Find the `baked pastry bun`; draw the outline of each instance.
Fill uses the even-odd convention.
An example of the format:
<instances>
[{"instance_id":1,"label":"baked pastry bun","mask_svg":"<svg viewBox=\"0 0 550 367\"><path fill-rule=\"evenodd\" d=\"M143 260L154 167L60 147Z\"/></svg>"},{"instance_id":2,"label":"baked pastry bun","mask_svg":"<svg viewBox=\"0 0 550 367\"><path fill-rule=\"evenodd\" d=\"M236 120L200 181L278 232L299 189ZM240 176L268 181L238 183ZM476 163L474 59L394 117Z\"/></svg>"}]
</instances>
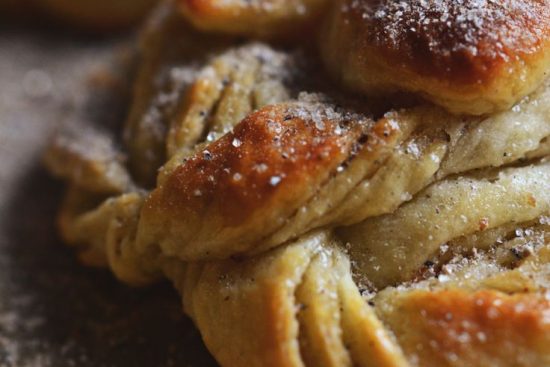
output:
<instances>
[{"instance_id":1,"label":"baked pastry bun","mask_svg":"<svg viewBox=\"0 0 550 367\"><path fill-rule=\"evenodd\" d=\"M161 7L144 34L131 116L125 127L125 144L122 148L99 132L70 133L54 140L45 159L51 171L69 182L70 186L58 220L64 240L76 248L84 264L107 267L123 282L142 286L165 278L171 280L181 295L185 312L194 320L209 350L223 367L398 366L534 366L550 364L549 288L550 236L550 80L544 80L537 89L512 108L482 116L458 116L430 103L389 108L359 96L347 94L328 80L312 54L194 30L180 18L173 3Z\"/></svg>"},{"instance_id":2,"label":"baked pastry bun","mask_svg":"<svg viewBox=\"0 0 550 367\"><path fill-rule=\"evenodd\" d=\"M507 109L538 87L546 77L550 66L550 5L543 0L479 1L470 0L460 1L447 0L435 2L424 1L338 0L328 14L328 19L321 41L322 54L329 72L345 86L370 95L389 94L402 91L416 93L454 113L480 115Z\"/></svg>"},{"instance_id":3,"label":"baked pastry bun","mask_svg":"<svg viewBox=\"0 0 550 367\"><path fill-rule=\"evenodd\" d=\"M324 0L255 0L251 1L233 0L177 0L181 11L192 24L199 29L207 31L212 31L265 38L269 38L291 34L291 32L303 30L306 25L317 27L316 22L330 1ZM291 36L296 37L296 32Z\"/></svg>"}]
</instances>

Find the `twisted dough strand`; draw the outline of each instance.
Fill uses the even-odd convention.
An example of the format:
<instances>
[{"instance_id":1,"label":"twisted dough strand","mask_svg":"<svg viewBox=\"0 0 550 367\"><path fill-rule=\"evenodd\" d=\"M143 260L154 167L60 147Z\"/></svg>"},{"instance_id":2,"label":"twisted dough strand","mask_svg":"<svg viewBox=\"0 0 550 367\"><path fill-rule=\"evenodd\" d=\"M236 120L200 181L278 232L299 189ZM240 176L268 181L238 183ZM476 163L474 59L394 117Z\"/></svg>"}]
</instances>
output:
<instances>
[{"instance_id":1,"label":"twisted dough strand","mask_svg":"<svg viewBox=\"0 0 550 367\"><path fill-rule=\"evenodd\" d=\"M486 167L499 166L538 154L545 155L545 140L550 133L547 117L550 93L546 85L517 109L483 119L472 118L468 120L451 116L435 108L420 108L388 114L376 123L361 115L336 110L325 102L293 102L267 107L249 116L230 133L180 164L150 196L143 211L137 241L141 249L157 243L165 253L189 260L226 257L231 255L257 253L319 227L354 224L369 218L394 211L397 207L434 181L450 175ZM388 193L386 189L390 183L394 189ZM438 125L431 122L446 120Z\"/></svg>"}]
</instances>

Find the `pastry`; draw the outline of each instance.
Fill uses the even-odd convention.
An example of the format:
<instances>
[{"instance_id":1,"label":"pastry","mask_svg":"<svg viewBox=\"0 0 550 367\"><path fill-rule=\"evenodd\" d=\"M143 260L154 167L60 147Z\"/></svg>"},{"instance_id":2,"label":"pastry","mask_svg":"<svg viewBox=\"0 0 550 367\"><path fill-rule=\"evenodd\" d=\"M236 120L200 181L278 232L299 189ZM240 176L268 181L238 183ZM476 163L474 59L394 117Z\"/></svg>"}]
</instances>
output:
<instances>
[{"instance_id":1,"label":"pastry","mask_svg":"<svg viewBox=\"0 0 550 367\"><path fill-rule=\"evenodd\" d=\"M184 15L197 28L205 31L218 32L266 38L280 37L286 35L290 35L292 31L295 38L297 31L302 31L310 27L315 27L318 20L330 2L326 0L296 0L292 1L278 0L254 0L250 1L234 0L225 1L213 0L178 0L178 5Z\"/></svg>"},{"instance_id":2,"label":"pastry","mask_svg":"<svg viewBox=\"0 0 550 367\"><path fill-rule=\"evenodd\" d=\"M550 65L550 8L547 1L532 0L481 1L473 0L459 1L447 0L434 2L426 1L405 2L377 0L366 1L345 0L334 2L327 28L322 38L322 53L333 75L349 87L372 95L402 91L418 93L427 99L457 113L474 114L486 114L508 109L520 99L537 88L545 77Z\"/></svg>"},{"instance_id":3,"label":"pastry","mask_svg":"<svg viewBox=\"0 0 550 367\"><path fill-rule=\"evenodd\" d=\"M226 27L249 16L230 11L220 18L185 20L193 12L249 4L228 1L177 1L164 3L154 14L141 36L140 67L136 76L133 104L125 127L123 148L93 130L54 140L45 160L51 171L69 182L69 189L58 220L64 240L76 248L84 264L109 267L119 280L140 287L168 277L181 295L185 312L194 320L209 350L222 366L529 366L550 364L548 278L550 238L550 80L541 77L546 71L543 42L529 75L542 75L508 100L481 112L478 107L495 96L488 89L513 77L494 74L480 85L475 98L467 92L449 97L453 105L429 99L431 78L394 72L401 83L375 90L364 84L357 89L367 93L348 92L373 70L365 64L351 70L345 51L340 65L330 61L335 45L359 53L364 49L348 48L363 33L349 34L339 23L346 12L379 7L398 12L403 3L352 1L320 12L318 35L325 35L319 52L299 43L288 46L253 40L279 28L269 25L259 33ZM512 9L526 12L545 33L545 1L511 1ZM436 3L451 15L475 8L481 2L441 2ZM417 77L428 83L417 90L408 88L406 84ZM353 71L357 78L338 78L339 70ZM501 9L491 1L476 19L484 19L487 9ZM393 94L394 89L425 98L414 99ZM411 12L428 5L425 1L409 3ZM473 102L467 109L455 108L471 97ZM298 1L272 4L283 6L303 4ZM252 37L244 42L236 33ZM249 2L266 6L272 1Z\"/></svg>"}]
</instances>

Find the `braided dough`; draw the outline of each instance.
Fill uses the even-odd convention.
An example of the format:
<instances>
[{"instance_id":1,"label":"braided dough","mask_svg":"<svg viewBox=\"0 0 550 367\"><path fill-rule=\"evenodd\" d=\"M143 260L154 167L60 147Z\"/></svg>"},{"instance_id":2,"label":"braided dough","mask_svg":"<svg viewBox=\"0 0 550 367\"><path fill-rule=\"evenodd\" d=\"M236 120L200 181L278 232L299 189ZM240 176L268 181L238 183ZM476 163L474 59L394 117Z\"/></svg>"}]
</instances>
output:
<instances>
[{"instance_id":1,"label":"braided dough","mask_svg":"<svg viewBox=\"0 0 550 367\"><path fill-rule=\"evenodd\" d=\"M142 52L131 113L125 127L125 148L119 148L101 132L69 133L54 140L45 158L51 171L69 181L70 186L58 220L64 240L77 248L83 263L110 268L121 281L140 286L168 277L180 292L185 312L195 321L208 348L222 366L529 366L550 364L549 286L550 252L550 80L541 80L537 89L508 109L482 116L459 116L423 101L412 105L396 97L393 109L375 99L345 93L326 79L315 55L296 47L283 50L266 43L240 42L231 36L203 33L186 24L179 15L181 5L237 4L241 2L187 1L166 4L158 10L141 36ZM544 2L525 2L523 10L541 6L541 18L545 13ZM375 5L379 2L357 1L349 4ZM412 2L411 10L425 2Z\"/></svg>"}]
</instances>

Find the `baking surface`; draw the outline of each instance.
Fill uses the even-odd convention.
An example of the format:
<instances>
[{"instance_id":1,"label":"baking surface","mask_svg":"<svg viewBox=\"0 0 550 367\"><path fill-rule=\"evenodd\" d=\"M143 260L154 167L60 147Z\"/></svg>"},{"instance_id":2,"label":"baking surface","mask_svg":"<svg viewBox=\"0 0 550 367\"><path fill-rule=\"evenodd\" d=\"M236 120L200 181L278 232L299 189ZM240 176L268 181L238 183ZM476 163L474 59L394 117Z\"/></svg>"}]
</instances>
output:
<instances>
[{"instance_id":1,"label":"baking surface","mask_svg":"<svg viewBox=\"0 0 550 367\"><path fill-rule=\"evenodd\" d=\"M59 367L72 366L215 366L190 321L183 316L177 294L166 284L143 290L131 289L116 282L108 272L79 266L72 250L63 246L56 234L54 220L63 189L62 182L53 180L41 166L41 153L54 131L65 124L92 123L116 129L124 117L124 84L119 79L106 76L107 65L120 62L129 54L128 39L109 40L69 35L66 31L47 31L42 27L24 27L20 25L3 25L0 21L0 367L51 366Z\"/></svg>"}]
</instances>

